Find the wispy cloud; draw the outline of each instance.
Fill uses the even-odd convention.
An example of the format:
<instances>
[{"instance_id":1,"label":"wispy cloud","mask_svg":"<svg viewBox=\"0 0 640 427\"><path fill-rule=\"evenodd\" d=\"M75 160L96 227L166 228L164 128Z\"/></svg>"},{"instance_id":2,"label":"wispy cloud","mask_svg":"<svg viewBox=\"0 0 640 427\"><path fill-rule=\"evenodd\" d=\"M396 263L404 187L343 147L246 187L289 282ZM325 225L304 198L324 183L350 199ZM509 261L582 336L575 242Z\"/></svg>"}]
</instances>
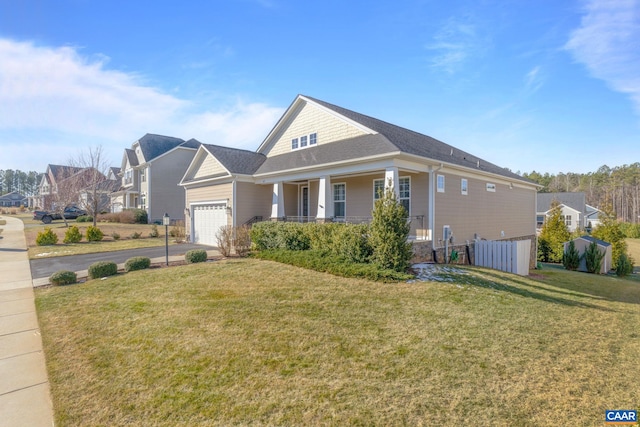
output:
<instances>
[{"instance_id":1,"label":"wispy cloud","mask_svg":"<svg viewBox=\"0 0 640 427\"><path fill-rule=\"evenodd\" d=\"M536 66L526 74L524 78L524 89L525 95L530 95L536 92L543 86L544 82L543 74L541 66Z\"/></svg>"},{"instance_id":2,"label":"wispy cloud","mask_svg":"<svg viewBox=\"0 0 640 427\"><path fill-rule=\"evenodd\" d=\"M29 42L19 42L0 38L0 137L3 146L0 158L0 169L12 167L6 153L29 154L32 163L41 155L43 164L38 167L42 170L51 159L55 146L66 149L76 141L86 145L96 141L107 144L117 162L123 149L146 133L159 133L184 138L195 137L203 142L255 149L282 113L284 109L237 98L217 106L203 106L192 101L178 98L146 84L141 76L109 69L107 58L90 59L81 55L74 47L41 47ZM28 148L38 146L49 147L48 152ZM74 153L67 152L62 160L70 158ZM13 159L17 162L25 159Z\"/></svg>"},{"instance_id":3,"label":"wispy cloud","mask_svg":"<svg viewBox=\"0 0 640 427\"><path fill-rule=\"evenodd\" d=\"M579 27L573 31L565 47L572 55L576 61L584 64L593 76L606 82L614 90L629 95L633 102L637 113L640 114L640 2L636 0L591 0L586 3L585 11Z\"/></svg>"},{"instance_id":4,"label":"wispy cloud","mask_svg":"<svg viewBox=\"0 0 640 427\"><path fill-rule=\"evenodd\" d=\"M449 18L433 37L433 42L426 45L427 49L436 52L430 61L432 67L446 72L452 74L460 70L463 65L471 58L483 55L488 41L487 37L480 34L478 24L474 22L471 18L465 17L457 18Z\"/></svg>"}]
</instances>

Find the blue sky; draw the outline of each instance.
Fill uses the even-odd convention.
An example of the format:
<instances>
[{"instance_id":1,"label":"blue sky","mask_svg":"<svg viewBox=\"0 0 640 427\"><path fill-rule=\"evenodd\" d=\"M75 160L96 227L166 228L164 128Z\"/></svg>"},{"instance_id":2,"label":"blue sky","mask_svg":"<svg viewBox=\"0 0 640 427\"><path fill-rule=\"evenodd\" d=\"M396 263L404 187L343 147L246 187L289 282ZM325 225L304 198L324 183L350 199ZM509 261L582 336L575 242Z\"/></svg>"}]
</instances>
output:
<instances>
[{"instance_id":1,"label":"blue sky","mask_svg":"<svg viewBox=\"0 0 640 427\"><path fill-rule=\"evenodd\" d=\"M459 1L338 1L306 2L287 0L166 1L0 0L0 168L43 171L48 163L63 164L88 147L102 146L112 164L119 167L124 149L148 132L255 150L299 92L432 136L501 166L520 172L590 172L605 164L612 167L640 161L640 0L520 1L467 0Z\"/></svg>"}]
</instances>

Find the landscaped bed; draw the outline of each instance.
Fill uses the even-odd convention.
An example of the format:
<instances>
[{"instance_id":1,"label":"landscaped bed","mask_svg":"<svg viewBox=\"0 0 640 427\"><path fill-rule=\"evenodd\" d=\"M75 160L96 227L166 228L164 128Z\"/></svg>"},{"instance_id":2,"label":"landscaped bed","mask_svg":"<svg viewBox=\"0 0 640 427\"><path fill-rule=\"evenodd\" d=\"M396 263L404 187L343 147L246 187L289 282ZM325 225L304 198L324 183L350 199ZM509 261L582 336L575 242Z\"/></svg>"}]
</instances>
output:
<instances>
[{"instance_id":1,"label":"landscaped bed","mask_svg":"<svg viewBox=\"0 0 640 427\"><path fill-rule=\"evenodd\" d=\"M386 284L356 279L347 279L253 258L231 260L133 272L80 284L36 290L37 305L58 425L451 425L597 425L603 422L605 409L636 408L640 397L640 385L635 374L640 356L640 290L636 283L624 279L542 269L539 281L482 269L464 269L457 280ZM445 272L455 277L457 268Z\"/></svg>"}]
</instances>

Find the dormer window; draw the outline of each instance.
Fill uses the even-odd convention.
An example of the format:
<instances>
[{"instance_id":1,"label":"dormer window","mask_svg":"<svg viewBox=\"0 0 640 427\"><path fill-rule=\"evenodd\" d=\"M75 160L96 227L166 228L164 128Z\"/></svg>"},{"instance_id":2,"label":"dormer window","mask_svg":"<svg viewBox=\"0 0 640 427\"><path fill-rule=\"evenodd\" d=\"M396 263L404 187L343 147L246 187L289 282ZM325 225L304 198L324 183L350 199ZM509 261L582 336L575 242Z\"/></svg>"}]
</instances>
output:
<instances>
[{"instance_id":1,"label":"dormer window","mask_svg":"<svg viewBox=\"0 0 640 427\"><path fill-rule=\"evenodd\" d=\"M310 134L301 136L297 138L292 139L291 149L294 150L306 148L317 145L317 133L314 132Z\"/></svg>"}]
</instances>

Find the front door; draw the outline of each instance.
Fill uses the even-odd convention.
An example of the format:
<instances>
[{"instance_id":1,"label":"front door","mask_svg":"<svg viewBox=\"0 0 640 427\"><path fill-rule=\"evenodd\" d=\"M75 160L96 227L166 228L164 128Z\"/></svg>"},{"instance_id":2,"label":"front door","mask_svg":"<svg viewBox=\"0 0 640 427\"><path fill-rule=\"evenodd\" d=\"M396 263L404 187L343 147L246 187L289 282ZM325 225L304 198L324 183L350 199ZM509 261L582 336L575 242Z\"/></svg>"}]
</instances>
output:
<instances>
[{"instance_id":1,"label":"front door","mask_svg":"<svg viewBox=\"0 0 640 427\"><path fill-rule=\"evenodd\" d=\"M308 218L309 214L309 188L307 187L302 187L301 208L301 216L304 217L305 222Z\"/></svg>"}]
</instances>

